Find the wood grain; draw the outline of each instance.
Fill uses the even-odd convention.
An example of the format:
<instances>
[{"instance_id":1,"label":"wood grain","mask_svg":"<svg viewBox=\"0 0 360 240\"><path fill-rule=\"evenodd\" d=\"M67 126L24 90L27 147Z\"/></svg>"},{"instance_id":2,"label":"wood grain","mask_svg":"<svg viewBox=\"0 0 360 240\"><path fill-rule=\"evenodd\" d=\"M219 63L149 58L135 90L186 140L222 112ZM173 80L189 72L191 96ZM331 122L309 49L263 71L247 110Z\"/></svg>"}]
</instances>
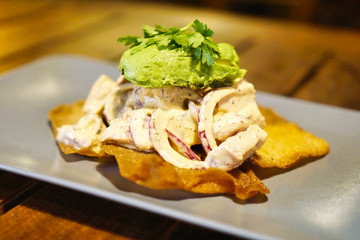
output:
<instances>
[{"instance_id":1,"label":"wood grain","mask_svg":"<svg viewBox=\"0 0 360 240\"><path fill-rule=\"evenodd\" d=\"M359 65L354 65L356 60L352 61L344 60L334 55L324 66L313 74L312 80L303 85L292 95L299 98L343 107L360 110L360 70Z\"/></svg>"},{"instance_id":2,"label":"wood grain","mask_svg":"<svg viewBox=\"0 0 360 240\"><path fill-rule=\"evenodd\" d=\"M21 17L16 21L4 24L0 29L0 44L8 47L2 48L0 52L0 71L4 71L20 64L30 61L34 58L44 55L50 51L53 47L75 40L83 35L91 35L91 33L100 29L104 29L104 22L113 22L116 15L116 8L110 9L104 6L100 12L95 4L84 5L78 8L73 2L64 2L63 4L59 4L47 11L40 11L38 15L29 17L25 16Z\"/></svg>"},{"instance_id":3,"label":"wood grain","mask_svg":"<svg viewBox=\"0 0 360 240\"><path fill-rule=\"evenodd\" d=\"M1 171L0 174L0 216L2 215L15 206L19 204L33 193L38 190L41 186L39 182L35 180L10 173Z\"/></svg>"},{"instance_id":4,"label":"wood grain","mask_svg":"<svg viewBox=\"0 0 360 240\"><path fill-rule=\"evenodd\" d=\"M260 90L301 98L306 93L294 95L297 90L315 74L325 64L329 52L336 55L353 56L358 56L360 52L358 41L360 34L344 30L330 29L273 21L262 21L258 19L226 13L194 8L176 7L168 5L132 4L126 4L114 2L101 5L96 1L86 2L71 2L65 1L48 11L32 17L32 22L26 16L0 30L0 43L5 43L9 47L0 51L0 71L5 71L44 55L59 53L69 53L89 56L117 62L126 48L116 42L117 37L129 34L141 35L141 28L143 24L153 25L159 23L167 25L183 26L195 18L203 19L216 31L215 40L222 42L228 42L234 45L239 52L240 58L240 65L248 70L247 79L255 84L256 88ZM356 107L353 103L350 107ZM24 34L29 37L23 38ZM329 104L333 103L324 101Z\"/></svg>"},{"instance_id":5,"label":"wood grain","mask_svg":"<svg viewBox=\"0 0 360 240\"><path fill-rule=\"evenodd\" d=\"M232 237L212 231L193 226L173 220L169 218L154 214L102 199L72 191L64 188L48 185L0 218L0 236L5 239L177 239L194 239L195 236L203 237L207 239L232 239ZM21 231L14 231L14 229L21 229Z\"/></svg>"},{"instance_id":6,"label":"wood grain","mask_svg":"<svg viewBox=\"0 0 360 240\"><path fill-rule=\"evenodd\" d=\"M256 18L202 8L144 2L116 1L70 1L42 0L38 1L21 0L17 1L0 1L0 66L0 74L48 54L77 54L115 62L119 61L121 55L127 48L117 43L116 39L120 36L128 35L141 35L141 27L146 24L150 25L159 24L167 26L184 26L197 18L207 23L215 32L214 39L219 42L227 42L234 45L240 56L240 66L248 70L246 77L259 90L337 106L360 110L360 32L345 29L329 28L291 22ZM86 238L101 239L231 239L233 237L203 228L84 194L40 182L13 174L0 171L0 236L5 239L82 239Z\"/></svg>"},{"instance_id":7,"label":"wood grain","mask_svg":"<svg viewBox=\"0 0 360 240\"><path fill-rule=\"evenodd\" d=\"M54 7L55 4L57 4L57 1L51 0L32 1L24 0L19 0L17 1L0 1L0 9L2 9L2 11L0 17L0 23L2 24L16 21L20 18L32 16L38 14L40 12L48 10Z\"/></svg>"}]
</instances>

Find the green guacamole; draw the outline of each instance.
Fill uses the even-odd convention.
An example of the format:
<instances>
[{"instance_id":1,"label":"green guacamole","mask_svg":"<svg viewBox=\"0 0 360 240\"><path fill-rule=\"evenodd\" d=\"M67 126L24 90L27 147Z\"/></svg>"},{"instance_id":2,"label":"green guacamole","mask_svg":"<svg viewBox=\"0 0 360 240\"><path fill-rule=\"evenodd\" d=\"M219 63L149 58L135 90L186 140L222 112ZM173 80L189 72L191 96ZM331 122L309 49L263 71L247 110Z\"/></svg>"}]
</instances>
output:
<instances>
[{"instance_id":1,"label":"green guacamole","mask_svg":"<svg viewBox=\"0 0 360 240\"><path fill-rule=\"evenodd\" d=\"M119 67L126 79L140 86L150 88L159 88L167 86L172 86L189 87L195 89L201 89L209 86L213 88L232 85L235 78L242 78L247 71L238 67L239 62L239 58L233 46L225 43L219 43L219 57L215 57L215 63L210 66L202 64L200 60L194 60L190 53L182 48L172 48L168 47L160 49L154 44L136 52L136 47L130 49L125 52L121 58Z\"/></svg>"}]
</instances>

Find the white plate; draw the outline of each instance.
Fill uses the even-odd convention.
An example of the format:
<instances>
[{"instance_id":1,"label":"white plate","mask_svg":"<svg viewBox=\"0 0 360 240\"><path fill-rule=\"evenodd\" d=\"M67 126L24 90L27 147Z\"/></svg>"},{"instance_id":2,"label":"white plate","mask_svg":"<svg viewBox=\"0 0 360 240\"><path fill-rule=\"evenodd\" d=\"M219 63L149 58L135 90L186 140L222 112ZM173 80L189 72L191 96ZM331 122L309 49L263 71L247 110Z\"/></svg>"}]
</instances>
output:
<instances>
[{"instance_id":1,"label":"white plate","mask_svg":"<svg viewBox=\"0 0 360 240\"><path fill-rule=\"evenodd\" d=\"M144 188L122 178L115 163L99 163L89 158L78 156L65 156L61 154L54 140L47 117L49 109L61 103L69 103L80 98L85 98L92 84L100 74L105 73L114 78L118 77L118 70L116 65L84 58L66 55L58 55L44 58L5 74L0 79L0 107L1 111L0 126L0 169L59 185L185 221L234 235L260 239L282 238L287 239L357 239L360 235L360 145L360 116L359 112L292 99L259 92L256 99L263 105L270 106L289 120L294 121L307 130L327 140L331 148L331 153L323 158L302 165L287 171L279 171L271 170L259 172L264 182L272 192L265 199L260 198L247 204L239 203L231 195L207 196L176 190L157 191Z\"/></svg>"}]
</instances>

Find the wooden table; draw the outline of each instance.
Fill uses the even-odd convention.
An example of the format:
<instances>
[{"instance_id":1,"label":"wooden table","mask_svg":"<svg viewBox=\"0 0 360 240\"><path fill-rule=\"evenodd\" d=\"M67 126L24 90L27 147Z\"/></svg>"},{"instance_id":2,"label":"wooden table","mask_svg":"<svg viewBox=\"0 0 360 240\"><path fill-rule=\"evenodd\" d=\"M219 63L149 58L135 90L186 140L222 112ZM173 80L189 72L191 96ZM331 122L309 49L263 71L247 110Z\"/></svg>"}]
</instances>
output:
<instances>
[{"instance_id":1,"label":"wooden table","mask_svg":"<svg viewBox=\"0 0 360 240\"><path fill-rule=\"evenodd\" d=\"M219 42L228 42L234 45L240 56L240 65L248 70L247 79L254 83L255 87L259 90L342 107L360 110L360 33L352 30L328 28L281 21L254 18L199 8L189 8L178 6L110 1L60 1L50 0L38 1L22 0L20 1L0 1L0 72L4 73L19 66L49 54L70 53L117 62L126 48L116 42L117 37L132 34L141 35L141 26L159 24L170 26L183 26L197 18L207 23L215 32L214 39ZM6 172L0 170L0 236L5 239L85 239L89 237L97 239L192 239L198 238L223 239L232 237L220 233L102 199Z\"/></svg>"}]
</instances>

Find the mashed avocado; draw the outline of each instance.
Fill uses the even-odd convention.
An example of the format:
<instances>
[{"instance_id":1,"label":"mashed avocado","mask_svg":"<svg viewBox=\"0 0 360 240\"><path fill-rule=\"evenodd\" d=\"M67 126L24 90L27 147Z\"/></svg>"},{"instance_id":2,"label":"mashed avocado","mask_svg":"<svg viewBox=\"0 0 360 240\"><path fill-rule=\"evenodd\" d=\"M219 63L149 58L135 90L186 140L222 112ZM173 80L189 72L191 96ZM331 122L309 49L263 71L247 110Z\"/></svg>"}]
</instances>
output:
<instances>
[{"instance_id":1,"label":"mashed avocado","mask_svg":"<svg viewBox=\"0 0 360 240\"><path fill-rule=\"evenodd\" d=\"M194 60L187 50L183 48L174 48L168 47L160 48L155 45L151 45L136 52L136 46L126 51L121 58L119 67L126 79L143 87L152 88L159 88L167 86L175 86L195 88L204 88L209 86L213 88L232 85L235 78L242 78L245 74L246 70L238 68L239 58L233 46L225 43L218 44L219 50L219 56L215 57L215 61L213 65L209 66L202 64L200 60Z\"/></svg>"}]
</instances>

